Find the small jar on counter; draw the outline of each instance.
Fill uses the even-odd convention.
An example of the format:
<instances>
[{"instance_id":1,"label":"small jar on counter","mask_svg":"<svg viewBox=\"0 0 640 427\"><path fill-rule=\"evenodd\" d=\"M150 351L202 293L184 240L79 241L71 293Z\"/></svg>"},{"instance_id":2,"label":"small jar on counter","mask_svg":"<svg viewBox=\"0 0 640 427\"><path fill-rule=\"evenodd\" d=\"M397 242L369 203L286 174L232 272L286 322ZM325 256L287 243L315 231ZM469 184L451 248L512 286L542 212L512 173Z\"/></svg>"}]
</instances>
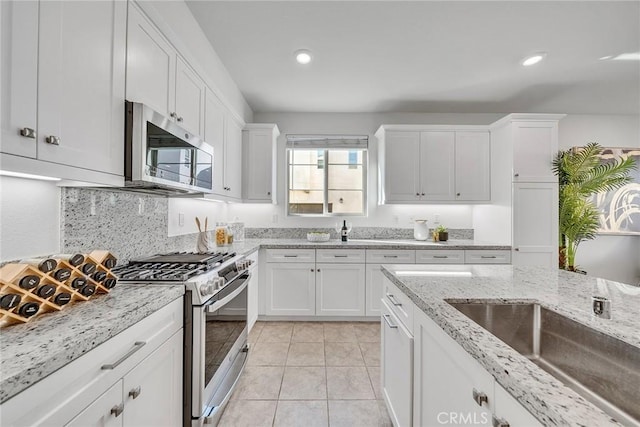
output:
<instances>
[{"instance_id":1,"label":"small jar on counter","mask_svg":"<svg viewBox=\"0 0 640 427\"><path fill-rule=\"evenodd\" d=\"M216 224L215 235L215 241L217 246L223 246L227 244L228 238L228 231L227 227L225 223L220 222Z\"/></svg>"}]
</instances>

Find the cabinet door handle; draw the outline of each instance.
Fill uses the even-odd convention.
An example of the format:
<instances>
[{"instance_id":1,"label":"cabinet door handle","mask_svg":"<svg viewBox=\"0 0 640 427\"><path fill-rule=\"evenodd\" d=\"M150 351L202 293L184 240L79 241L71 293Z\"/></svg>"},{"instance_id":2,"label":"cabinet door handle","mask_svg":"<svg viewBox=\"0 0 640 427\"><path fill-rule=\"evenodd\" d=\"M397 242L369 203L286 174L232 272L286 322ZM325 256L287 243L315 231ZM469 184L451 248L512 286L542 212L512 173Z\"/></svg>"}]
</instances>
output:
<instances>
[{"instance_id":1,"label":"cabinet door handle","mask_svg":"<svg viewBox=\"0 0 640 427\"><path fill-rule=\"evenodd\" d=\"M141 386L139 386L129 391L128 395L135 399L140 395L141 391Z\"/></svg>"},{"instance_id":2,"label":"cabinet door handle","mask_svg":"<svg viewBox=\"0 0 640 427\"><path fill-rule=\"evenodd\" d=\"M20 130L20 135L24 137L35 139L37 135L35 130L31 128L25 127L21 129Z\"/></svg>"},{"instance_id":3,"label":"cabinet door handle","mask_svg":"<svg viewBox=\"0 0 640 427\"><path fill-rule=\"evenodd\" d=\"M134 343L134 347L114 363L112 364L106 364L101 367L102 370L110 370L114 369L122 363L128 358L132 356L135 352L139 351L146 343L147 342L142 341L138 341Z\"/></svg>"},{"instance_id":4,"label":"cabinet door handle","mask_svg":"<svg viewBox=\"0 0 640 427\"><path fill-rule=\"evenodd\" d=\"M449 257L445 255L443 255L445 256L441 255L434 255L433 258L440 259L446 259Z\"/></svg>"},{"instance_id":5,"label":"cabinet door handle","mask_svg":"<svg viewBox=\"0 0 640 427\"><path fill-rule=\"evenodd\" d=\"M460 193L456 193L456 197L457 195L458 197L462 194Z\"/></svg>"},{"instance_id":6,"label":"cabinet door handle","mask_svg":"<svg viewBox=\"0 0 640 427\"><path fill-rule=\"evenodd\" d=\"M516 251L517 251L521 250L518 248L513 249Z\"/></svg>"},{"instance_id":7,"label":"cabinet door handle","mask_svg":"<svg viewBox=\"0 0 640 427\"><path fill-rule=\"evenodd\" d=\"M124 409L124 405L125 404L121 403L115 406L110 410L110 414L116 415L114 416L117 417L121 415Z\"/></svg>"},{"instance_id":8,"label":"cabinet door handle","mask_svg":"<svg viewBox=\"0 0 640 427\"><path fill-rule=\"evenodd\" d=\"M334 258L346 258L349 256L347 255L334 255Z\"/></svg>"},{"instance_id":9,"label":"cabinet door handle","mask_svg":"<svg viewBox=\"0 0 640 427\"><path fill-rule=\"evenodd\" d=\"M50 135L45 138L45 142L49 144L55 145L59 145L60 143L60 137L54 136L55 135Z\"/></svg>"},{"instance_id":10,"label":"cabinet door handle","mask_svg":"<svg viewBox=\"0 0 640 427\"><path fill-rule=\"evenodd\" d=\"M180 122L184 121L183 120L183 117L177 117L177 121Z\"/></svg>"},{"instance_id":11,"label":"cabinet door handle","mask_svg":"<svg viewBox=\"0 0 640 427\"><path fill-rule=\"evenodd\" d=\"M398 255L383 255L384 258L398 258Z\"/></svg>"},{"instance_id":12,"label":"cabinet door handle","mask_svg":"<svg viewBox=\"0 0 640 427\"><path fill-rule=\"evenodd\" d=\"M416 196L419 197L420 195L420 193L416 193Z\"/></svg>"},{"instance_id":13,"label":"cabinet door handle","mask_svg":"<svg viewBox=\"0 0 640 427\"><path fill-rule=\"evenodd\" d=\"M425 196L425 195L424 191L422 194L421 192L421 196Z\"/></svg>"},{"instance_id":14,"label":"cabinet door handle","mask_svg":"<svg viewBox=\"0 0 640 427\"><path fill-rule=\"evenodd\" d=\"M494 415L492 415L492 423L493 427L510 427L510 424L503 418L498 418Z\"/></svg>"},{"instance_id":15,"label":"cabinet door handle","mask_svg":"<svg viewBox=\"0 0 640 427\"><path fill-rule=\"evenodd\" d=\"M267 195L271 195L271 192L269 191L268 190Z\"/></svg>"},{"instance_id":16,"label":"cabinet door handle","mask_svg":"<svg viewBox=\"0 0 640 427\"><path fill-rule=\"evenodd\" d=\"M498 258L495 255L491 256L482 255L481 258L484 259L493 259Z\"/></svg>"},{"instance_id":17,"label":"cabinet door handle","mask_svg":"<svg viewBox=\"0 0 640 427\"><path fill-rule=\"evenodd\" d=\"M515 173L514 176L515 177L519 177L519 173Z\"/></svg>"},{"instance_id":18,"label":"cabinet door handle","mask_svg":"<svg viewBox=\"0 0 640 427\"><path fill-rule=\"evenodd\" d=\"M395 298L393 294L391 294L387 293L386 295L387 297L391 302L394 306L402 306L402 303L399 303L396 298Z\"/></svg>"},{"instance_id":19,"label":"cabinet door handle","mask_svg":"<svg viewBox=\"0 0 640 427\"><path fill-rule=\"evenodd\" d=\"M389 327L389 328L393 329L397 329L398 327L398 326L391 323L390 319L390 315L384 314L383 317L386 323Z\"/></svg>"},{"instance_id":20,"label":"cabinet door handle","mask_svg":"<svg viewBox=\"0 0 640 427\"><path fill-rule=\"evenodd\" d=\"M473 400L480 406L484 405L482 404L484 403L488 403L488 397L485 392L480 392L475 389L475 388L472 390Z\"/></svg>"},{"instance_id":21,"label":"cabinet door handle","mask_svg":"<svg viewBox=\"0 0 640 427\"><path fill-rule=\"evenodd\" d=\"M320 272L321 270L320 269L316 269L316 272Z\"/></svg>"},{"instance_id":22,"label":"cabinet door handle","mask_svg":"<svg viewBox=\"0 0 640 427\"><path fill-rule=\"evenodd\" d=\"M311 273L312 272L316 271L314 269L310 269Z\"/></svg>"},{"instance_id":23,"label":"cabinet door handle","mask_svg":"<svg viewBox=\"0 0 640 427\"><path fill-rule=\"evenodd\" d=\"M285 253L284 257L287 258L296 258L299 256L297 255L286 255Z\"/></svg>"},{"instance_id":24,"label":"cabinet door handle","mask_svg":"<svg viewBox=\"0 0 640 427\"><path fill-rule=\"evenodd\" d=\"M170 115L171 118L176 118L177 116L176 112L171 112Z\"/></svg>"}]
</instances>

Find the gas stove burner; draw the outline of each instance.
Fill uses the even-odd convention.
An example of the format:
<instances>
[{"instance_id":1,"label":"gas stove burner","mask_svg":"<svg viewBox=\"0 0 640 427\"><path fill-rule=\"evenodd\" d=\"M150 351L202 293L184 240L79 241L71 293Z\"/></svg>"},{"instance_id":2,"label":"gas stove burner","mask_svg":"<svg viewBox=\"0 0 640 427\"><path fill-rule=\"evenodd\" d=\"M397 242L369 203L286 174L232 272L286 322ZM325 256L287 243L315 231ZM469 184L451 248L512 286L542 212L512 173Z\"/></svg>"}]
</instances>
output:
<instances>
[{"instance_id":1,"label":"gas stove burner","mask_svg":"<svg viewBox=\"0 0 640 427\"><path fill-rule=\"evenodd\" d=\"M236 253L222 252L194 253L185 252L177 252L175 253L156 255L146 258L130 261L131 264L159 263L164 264L174 264L178 265L189 264L195 264L199 265L204 264L209 265L223 262L234 257Z\"/></svg>"}]
</instances>

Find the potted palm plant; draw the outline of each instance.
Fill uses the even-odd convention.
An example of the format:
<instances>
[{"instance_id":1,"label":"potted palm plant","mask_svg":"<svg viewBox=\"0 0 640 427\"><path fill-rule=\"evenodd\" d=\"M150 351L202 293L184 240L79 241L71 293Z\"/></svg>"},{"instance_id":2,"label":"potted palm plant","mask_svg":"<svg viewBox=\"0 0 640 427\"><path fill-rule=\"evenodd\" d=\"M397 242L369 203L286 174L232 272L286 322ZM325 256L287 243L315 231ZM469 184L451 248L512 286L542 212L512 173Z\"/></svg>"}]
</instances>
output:
<instances>
[{"instance_id":1,"label":"potted palm plant","mask_svg":"<svg viewBox=\"0 0 640 427\"><path fill-rule=\"evenodd\" d=\"M553 169L559 180L559 226L560 268L572 271L578 271L575 262L576 252L579 244L584 240L594 239L599 226L598 218L599 214L595 206L590 199L595 194L616 189L630 182L629 172L636 167L634 160L630 157L617 159L606 163L601 162L602 147L598 143L592 142L583 147L577 147L564 151L559 151L553 162Z\"/></svg>"}]
</instances>

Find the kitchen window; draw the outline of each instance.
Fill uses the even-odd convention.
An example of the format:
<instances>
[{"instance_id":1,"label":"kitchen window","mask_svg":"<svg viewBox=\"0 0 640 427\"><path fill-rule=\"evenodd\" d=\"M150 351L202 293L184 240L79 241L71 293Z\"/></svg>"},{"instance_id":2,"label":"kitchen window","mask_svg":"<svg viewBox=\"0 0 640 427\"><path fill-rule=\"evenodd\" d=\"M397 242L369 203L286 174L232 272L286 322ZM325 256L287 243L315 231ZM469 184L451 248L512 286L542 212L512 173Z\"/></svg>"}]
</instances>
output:
<instances>
[{"instance_id":1,"label":"kitchen window","mask_svg":"<svg viewBox=\"0 0 640 427\"><path fill-rule=\"evenodd\" d=\"M287 211L288 215L331 216L366 216L366 179L368 136L311 136L287 135Z\"/></svg>"}]
</instances>

